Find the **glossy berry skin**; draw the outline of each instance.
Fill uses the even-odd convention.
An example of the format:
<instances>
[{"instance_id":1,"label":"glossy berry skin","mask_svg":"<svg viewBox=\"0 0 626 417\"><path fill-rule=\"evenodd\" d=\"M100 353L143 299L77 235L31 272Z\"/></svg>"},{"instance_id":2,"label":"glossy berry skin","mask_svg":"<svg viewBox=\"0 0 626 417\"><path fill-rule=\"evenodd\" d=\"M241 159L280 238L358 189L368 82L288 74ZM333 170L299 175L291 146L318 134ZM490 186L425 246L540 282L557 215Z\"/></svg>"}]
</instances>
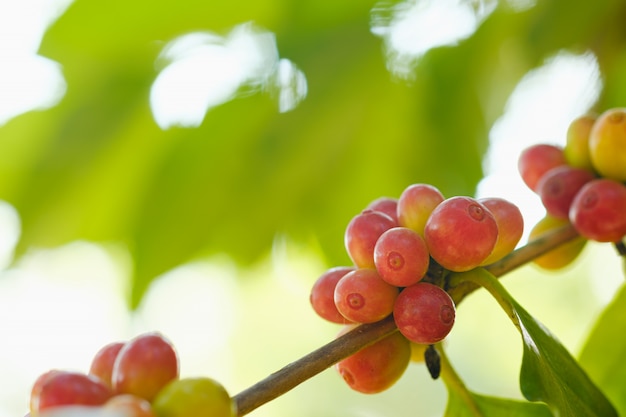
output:
<instances>
[{"instance_id":1,"label":"glossy berry skin","mask_svg":"<svg viewBox=\"0 0 626 417\"><path fill-rule=\"evenodd\" d=\"M411 349L409 341L398 332L394 333L342 360L335 365L336 369L350 388L361 393L372 394L381 392L389 388L400 379L408 366L411 356Z\"/></svg>"},{"instance_id":2,"label":"glossy berry skin","mask_svg":"<svg viewBox=\"0 0 626 417\"><path fill-rule=\"evenodd\" d=\"M455 321L455 306L453 301L446 291L436 285L425 282L419 282L403 290L397 298L394 309L394 319L399 330L406 338L412 342L420 344L433 344L442 340L449 334Z\"/></svg>"},{"instance_id":3,"label":"glossy berry skin","mask_svg":"<svg viewBox=\"0 0 626 417\"><path fill-rule=\"evenodd\" d=\"M549 171L543 176L537 185L537 192L548 214L554 217L566 219L569 217L569 211L574 198L583 185L595 178L594 174L588 170L566 166L560 166Z\"/></svg>"},{"instance_id":4,"label":"glossy berry skin","mask_svg":"<svg viewBox=\"0 0 626 417\"><path fill-rule=\"evenodd\" d=\"M590 133L589 146L591 161L596 171L603 177L621 181L626 181L626 108L613 108L602 113L595 122Z\"/></svg>"},{"instance_id":5,"label":"glossy berry skin","mask_svg":"<svg viewBox=\"0 0 626 417\"><path fill-rule=\"evenodd\" d=\"M375 243L383 232L397 225L395 221L387 215L381 212L367 209L352 218L345 229L344 241L347 252L354 265L360 268L375 268L373 255Z\"/></svg>"},{"instance_id":6,"label":"glossy berry skin","mask_svg":"<svg viewBox=\"0 0 626 417\"><path fill-rule=\"evenodd\" d=\"M382 278L390 284L399 287L405 287L414 284L424 277L428 269L430 257L425 241L419 234L411 229L403 227L397 227L388 230L382 234L375 245L374 254L374 259L377 271Z\"/></svg>"},{"instance_id":7,"label":"glossy berry skin","mask_svg":"<svg viewBox=\"0 0 626 417\"><path fill-rule=\"evenodd\" d=\"M596 120L596 116L590 114L581 116L573 120L568 127L566 135L566 144L563 150L568 165L577 168L585 169L592 172L595 170L591 161L590 151L589 147L591 130Z\"/></svg>"},{"instance_id":8,"label":"glossy berry skin","mask_svg":"<svg viewBox=\"0 0 626 417\"><path fill-rule=\"evenodd\" d=\"M102 347L96 354L92 360L89 371L88 373L97 377L104 383L112 389L112 373L115 360L120 350L124 346L125 342L118 341L120 342L112 342Z\"/></svg>"},{"instance_id":9,"label":"glossy berry skin","mask_svg":"<svg viewBox=\"0 0 626 417\"><path fill-rule=\"evenodd\" d=\"M557 145L545 144L542 143L530 146L523 150L518 159L518 170L523 181L532 191L536 191L538 182L546 172L553 168L567 164L564 153L563 148Z\"/></svg>"},{"instance_id":10,"label":"glossy berry skin","mask_svg":"<svg viewBox=\"0 0 626 417\"><path fill-rule=\"evenodd\" d=\"M375 269L362 268L354 271L347 274L339 280L335 289L334 298L337 309L347 320L357 323L372 323L381 320L389 315L393 310L394 303L399 291L398 288L384 281Z\"/></svg>"},{"instance_id":11,"label":"glossy berry skin","mask_svg":"<svg viewBox=\"0 0 626 417\"><path fill-rule=\"evenodd\" d=\"M488 257L480 265L488 265L501 259L513 251L522 237L524 229L524 221L522 213L516 205L506 199L493 197L479 199L478 201L486 207L493 215L497 225L498 231L498 236L494 248Z\"/></svg>"},{"instance_id":12,"label":"glossy berry skin","mask_svg":"<svg viewBox=\"0 0 626 417\"><path fill-rule=\"evenodd\" d=\"M428 184L416 183L405 188L398 199L397 213L398 225L412 229L422 236L424 235L424 227L431 213L440 203L444 201L444 195L435 187Z\"/></svg>"},{"instance_id":13,"label":"glossy berry skin","mask_svg":"<svg viewBox=\"0 0 626 417\"><path fill-rule=\"evenodd\" d=\"M173 346L167 339L157 332L151 332L139 335L127 342L119 352L115 361L112 374L112 381L115 392L131 394L144 398L149 401L168 383L178 377L179 369L177 354Z\"/></svg>"},{"instance_id":14,"label":"glossy berry skin","mask_svg":"<svg viewBox=\"0 0 626 417\"><path fill-rule=\"evenodd\" d=\"M103 406L103 411L108 411L116 413L124 417L157 417L153 411L150 402L143 398L130 394L119 394L108 400Z\"/></svg>"},{"instance_id":15,"label":"glossy berry skin","mask_svg":"<svg viewBox=\"0 0 626 417\"><path fill-rule=\"evenodd\" d=\"M570 220L578 232L586 238L600 242L620 242L626 234L626 187L623 183L609 179L603 178L589 182L581 189L574 199L570 212Z\"/></svg>"},{"instance_id":16,"label":"glossy berry skin","mask_svg":"<svg viewBox=\"0 0 626 417\"><path fill-rule=\"evenodd\" d=\"M39 397L43 386L46 381L56 374L63 372L65 371L54 369L42 373L35 381L31 389L29 407L35 416L39 406Z\"/></svg>"},{"instance_id":17,"label":"glossy berry skin","mask_svg":"<svg viewBox=\"0 0 626 417\"><path fill-rule=\"evenodd\" d=\"M195 378L184 378L173 381L166 385L153 401L152 405L156 415L159 417L198 417L202 416L213 417L236 417L236 408L235 404L224 387L218 382L210 378L204 377L197 377Z\"/></svg>"},{"instance_id":18,"label":"glossy berry skin","mask_svg":"<svg viewBox=\"0 0 626 417\"><path fill-rule=\"evenodd\" d=\"M310 298L310 302L313 309L320 317L331 322L339 324L345 324L350 322L337 309L334 299L335 288L339 280L346 274L355 270L355 267L340 266L327 269L316 281L311 289Z\"/></svg>"},{"instance_id":19,"label":"glossy berry skin","mask_svg":"<svg viewBox=\"0 0 626 417\"><path fill-rule=\"evenodd\" d=\"M583 237L578 237L551 250L540 256L533 259L532 263L543 269L548 270L556 270L561 269L571 264L580 254L588 241ZM535 224L529 233L529 242L547 232L564 227L570 224L569 220L553 217L547 214Z\"/></svg>"},{"instance_id":20,"label":"glossy berry skin","mask_svg":"<svg viewBox=\"0 0 626 417\"><path fill-rule=\"evenodd\" d=\"M498 235L498 230L496 222L490 211L477 200L470 197L457 196L449 198L437 206L427 221L424 232L425 240L432 258L446 269L459 272L471 269L481 264L490 254L495 246Z\"/></svg>"},{"instance_id":21,"label":"glossy berry skin","mask_svg":"<svg viewBox=\"0 0 626 417\"><path fill-rule=\"evenodd\" d=\"M43 375L36 381L31 394L30 406L32 415L36 416L47 410L57 407L74 405L95 406L99 406L105 403L113 396L113 392L104 384L97 377L78 372L68 371L52 371Z\"/></svg>"},{"instance_id":22,"label":"glossy berry skin","mask_svg":"<svg viewBox=\"0 0 626 417\"><path fill-rule=\"evenodd\" d=\"M393 219L396 224L398 223L397 210L398 203L398 199L390 197L380 197L370 202L366 208L372 210L381 212L387 215Z\"/></svg>"}]
</instances>

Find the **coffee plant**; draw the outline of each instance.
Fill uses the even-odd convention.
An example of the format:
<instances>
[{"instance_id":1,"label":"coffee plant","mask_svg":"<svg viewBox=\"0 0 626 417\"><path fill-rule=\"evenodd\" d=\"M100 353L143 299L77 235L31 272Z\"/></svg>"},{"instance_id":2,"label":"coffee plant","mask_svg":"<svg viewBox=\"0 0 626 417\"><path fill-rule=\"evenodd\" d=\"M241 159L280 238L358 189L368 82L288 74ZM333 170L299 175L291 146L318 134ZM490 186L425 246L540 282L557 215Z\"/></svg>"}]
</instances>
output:
<instances>
[{"instance_id":1,"label":"coffee plant","mask_svg":"<svg viewBox=\"0 0 626 417\"><path fill-rule=\"evenodd\" d=\"M180 378L176 348L160 332L141 334L129 341L113 341L95 353L90 369L84 373L54 369L45 371L34 383L30 395L30 417L45 417L84 414L131 417L230 417L246 415L328 368L333 368L351 389L364 394L375 394L392 388L413 361L423 362L432 379L442 378L448 393L447 416L586 416L607 417L619 415L611 400L553 334L516 300L499 278L530 261L543 268L557 270L573 263L588 240L614 245L617 256L626 256L626 109L612 108L597 117L584 116L571 122L566 147L542 144L529 147L519 156L519 172L526 185L535 192L547 213L532 229L528 242L520 246L524 222L520 210L508 200L496 197L478 199L468 196L445 196L432 184L410 184L397 198L381 197L356 214L345 227L344 244L352 265L337 265L322 273L312 287L309 301L314 313L338 326L336 338L237 394L231 396L219 382L208 377ZM490 397L469 391L446 355L446 337L455 325L458 304L480 288L492 296L520 334L523 350L519 388L527 401ZM606 331L600 322L597 331Z\"/></svg>"}]
</instances>

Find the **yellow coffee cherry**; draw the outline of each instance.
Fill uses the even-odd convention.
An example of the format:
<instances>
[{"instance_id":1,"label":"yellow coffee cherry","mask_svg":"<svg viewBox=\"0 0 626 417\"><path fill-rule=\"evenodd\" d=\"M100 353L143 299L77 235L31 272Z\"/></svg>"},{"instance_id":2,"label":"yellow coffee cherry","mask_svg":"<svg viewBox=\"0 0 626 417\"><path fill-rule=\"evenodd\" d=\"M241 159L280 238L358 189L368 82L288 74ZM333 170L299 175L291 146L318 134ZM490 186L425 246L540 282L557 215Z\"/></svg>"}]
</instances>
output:
<instances>
[{"instance_id":1,"label":"yellow coffee cherry","mask_svg":"<svg viewBox=\"0 0 626 417\"><path fill-rule=\"evenodd\" d=\"M589 148L591 161L595 169L601 176L620 181L626 181L626 108L614 108L606 111L599 116L591 129L589 141Z\"/></svg>"},{"instance_id":2,"label":"yellow coffee cherry","mask_svg":"<svg viewBox=\"0 0 626 417\"><path fill-rule=\"evenodd\" d=\"M571 122L568 128L566 136L566 144L564 147L564 155L568 165L578 168L586 169L590 171L595 171L591 161L589 143L591 130L596 120L596 116L588 114L578 117Z\"/></svg>"},{"instance_id":3,"label":"yellow coffee cherry","mask_svg":"<svg viewBox=\"0 0 626 417\"><path fill-rule=\"evenodd\" d=\"M588 240L582 237L577 237L572 240L557 247L534 259L533 263L543 269L550 270L557 270L565 267L572 263L581 253ZM536 223L529 233L529 242L546 232L560 228L569 224L569 220L554 217L547 215Z\"/></svg>"},{"instance_id":4,"label":"yellow coffee cherry","mask_svg":"<svg viewBox=\"0 0 626 417\"><path fill-rule=\"evenodd\" d=\"M159 417L197 417L201 416L212 417L236 417L236 406L224 387L220 383L213 379L205 377L197 377L195 378L183 378L172 381L163 388L157 395L152 404L155 414Z\"/></svg>"}]
</instances>

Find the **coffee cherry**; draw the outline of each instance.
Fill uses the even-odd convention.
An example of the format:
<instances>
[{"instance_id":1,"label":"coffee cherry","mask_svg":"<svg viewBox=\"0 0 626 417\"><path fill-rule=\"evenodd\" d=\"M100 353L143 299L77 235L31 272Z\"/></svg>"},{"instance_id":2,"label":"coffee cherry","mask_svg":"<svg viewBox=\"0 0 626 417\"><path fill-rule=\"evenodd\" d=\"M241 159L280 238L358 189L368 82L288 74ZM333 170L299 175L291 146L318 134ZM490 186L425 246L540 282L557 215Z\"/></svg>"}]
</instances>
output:
<instances>
[{"instance_id":1,"label":"coffee cherry","mask_svg":"<svg viewBox=\"0 0 626 417\"><path fill-rule=\"evenodd\" d=\"M524 228L524 222L522 214L518 207L510 201L502 198L491 197L477 200L482 204L492 213L496 222L498 230L497 240L491 253L480 265L487 265L499 260L514 250L523 234Z\"/></svg>"},{"instance_id":2,"label":"coffee cherry","mask_svg":"<svg viewBox=\"0 0 626 417\"><path fill-rule=\"evenodd\" d=\"M119 394L108 400L102 407L103 411L109 411L121 417L157 417L153 411L150 402L143 398L130 394Z\"/></svg>"},{"instance_id":3,"label":"coffee cherry","mask_svg":"<svg viewBox=\"0 0 626 417\"><path fill-rule=\"evenodd\" d=\"M481 264L491 253L495 246L498 235L498 229L495 219L489 210L477 200L470 197L457 196L448 199L438 205L433 211L426 224L424 232L425 240L432 258L445 268L457 272L469 270Z\"/></svg>"},{"instance_id":4,"label":"coffee cherry","mask_svg":"<svg viewBox=\"0 0 626 417\"><path fill-rule=\"evenodd\" d=\"M127 342L118 353L113 367L112 376L113 387L116 393L126 393L135 395L151 401L160 390L169 382L177 378L179 370L177 353L170 341L156 331L139 335Z\"/></svg>"},{"instance_id":5,"label":"coffee cherry","mask_svg":"<svg viewBox=\"0 0 626 417\"><path fill-rule=\"evenodd\" d=\"M568 165L577 168L584 169L590 171L595 171L591 161L589 145L590 139L590 132L596 120L595 115L585 115L577 118L572 121L569 126L566 135L566 144L563 150Z\"/></svg>"},{"instance_id":6,"label":"coffee cherry","mask_svg":"<svg viewBox=\"0 0 626 417\"><path fill-rule=\"evenodd\" d=\"M539 181L537 185L537 193L540 197L543 204L549 214L554 217L566 219L569 217L569 210L574 198L583 185L595 178L594 174L589 171L583 169L566 166L561 166L552 169L545 174Z\"/></svg>"},{"instance_id":7,"label":"coffee cherry","mask_svg":"<svg viewBox=\"0 0 626 417\"><path fill-rule=\"evenodd\" d=\"M393 310L394 303L399 291L398 288L384 281L375 269L370 269L364 268L350 272L341 278L337 284L335 289L334 298L337 309L347 320L357 323L371 323L381 320L389 315Z\"/></svg>"},{"instance_id":8,"label":"coffee cherry","mask_svg":"<svg viewBox=\"0 0 626 417\"><path fill-rule=\"evenodd\" d=\"M97 377L104 383L111 388L113 387L112 380L112 373L115 360L120 350L124 346L125 342L112 342L102 347L96 354L92 360L89 371L88 373Z\"/></svg>"},{"instance_id":9,"label":"coffee cherry","mask_svg":"<svg viewBox=\"0 0 626 417\"><path fill-rule=\"evenodd\" d=\"M444 339L452 329L455 319L455 306L453 301L446 291L436 285L425 282L420 282L402 290L396 300L393 313L396 324L400 332L410 341L421 344L434 344Z\"/></svg>"},{"instance_id":10,"label":"coffee cherry","mask_svg":"<svg viewBox=\"0 0 626 417\"><path fill-rule=\"evenodd\" d=\"M370 202L366 208L372 210L381 212L387 215L393 219L395 223L398 223L397 209L398 203L398 199L390 197L380 197Z\"/></svg>"},{"instance_id":11,"label":"coffee cherry","mask_svg":"<svg viewBox=\"0 0 626 417\"><path fill-rule=\"evenodd\" d=\"M235 404L225 388L220 383L213 379L205 377L189 377L171 381L158 393L152 404L153 409L158 417L197 417L201 416L214 417L235 417L237 413Z\"/></svg>"},{"instance_id":12,"label":"coffee cherry","mask_svg":"<svg viewBox=\"0 0 626 417\"><path fill-rule=\"evenodd\" d=\"M546 270L557 270L565 267L572 263L580 254L587 243L587 239L583 237L577 237L572 240L561 245L551 250L540 256L533 259L532 263ZM529 242L546 232L560 228L570 224L569 220L546 215L536 223L529 233Z\"/></svg>"},{"instance_id":13,"label":"coffee cherry","mask_svg":"<svg viewBox=\"0 0 626 417\"><path fill-rule=\"evenodd\" d=\"M626 234L626 186L619 182L605 178L594 180L584 185L574 199L570 212L570 220L578 232L583 236L589 239L601 242L620 242Z\"/></svg>"},{"instance_id":14,"label":"coffee cherry","mask_svg":"<svg viewBox=\"0 0 626 417\"><path fill-rule=\"evenodd\" d=\"M97 377L78 372L54 370L45 373L37 379L31 392L30 407L30 411L33 416L40 415L43 411L62 406L80 405L89 406L99 406L104 404L113 396L113 392L103 383Z\"/></svg>"},{"instance_id":15,"label":"coffee cherry","mask_svg":"<svg viewBox=\"0 0 626 417\"><path fill-rule=\"evenodd\" d=\"M416 232L411 229L403 227L395 227L384 232L377 241L374 252L374 259L377 271L383 279L390 284L400 287L405 287L414 284L423 278L428 269L430 258L427 246L423 238Z\"/></svg>"},{"instance_id":16,"label":"coffee cherry","mask_svg":"<svg viewBox=\"0 0 626 417\"><path fill-rule=\"evenodd\" d=\"M58 373L65 372L57 369L52 369L41 374L35 381L31 389L29 407L33 415L35 417L39 408L39 399L42 388L45 382L53 376Z\"/></svg>"},{"instance_id":17,"label":"coffee cherry","mask_svg":"<svg viewBox=\"0 0 626 417\"><path fill-rule=\"evenodd\" d=\"M626 108L614 108L604 112L598 117L590 133L589 146L591 161L596 170L601 176L620 181L626 181Z\"/></svg>"},{"instance_id":18,"label":"coffee cherry","mask_svg":"<svg viewBox=\"0 0 626 417\"><path fill-rule=\"evenodd\" d=\"M409 228L415 231L422 236L424 235L424 228L427 221L434 208L444 201L444 197L440 191L435 187L431 185L418 183L419 184L413 184L404 189L398 200L397 212L398 216L398 225Z\"/></svg>"},{"instance_id":19,"label":"coffee cherry","mask_svg":"<svg viewBox=\"0 0 626 417\"><path fill-rule=\"evenodd\" d=\"M311 289L310 298L310 302L315 312L321 317L331 322L341 324L345 324L350 322L338 311L334 299L335 288L338 282L341 278L349 272L354 271L356 267L341 266L331 268L323 273L316 281Z\"/></svg>"},{"instance_id":20,"label":"coffee cherry","mask_svg":"<svg viewBox=\"0 0 626 417\"><path fill-rule=\"evenodd\" d=\"M553 168L567 164L563 149L562 147L556 145L546 144L537 144L527 147L520 155L518 161L518 170L523 181L532 191L536 191L537 184L544 174Z\"/></svg>"},{"instance_id":21,"label":"coffee cherry","mask_svg":"<svg viewBox=\"0 0 626 417\"><path fill-rule=\"evenodd\" d=\"M389 216L381 212L368 209L353 217L349 223L345 231L344 241L346 249L350 258L355 265L360 268L375 268L373 253L375 244L382 233L391 228L397 226L396 222Z\"/></svg>"},{"instance_id":22,"label":"coffee cherry","mask_svg":"<svg viewBox=\"0 0 626 417\"><path fill-rule=\"evenodd\" d=\"M409 341L399 332L394 333L362 349L356 353L338 362L335 367L349 387L356 391L367 394L379 393L389 388L397 382L406 370L410 361L411 349ZM353 328L347 327L342 330L340 335Z\"/></svg>"}]
</instances>

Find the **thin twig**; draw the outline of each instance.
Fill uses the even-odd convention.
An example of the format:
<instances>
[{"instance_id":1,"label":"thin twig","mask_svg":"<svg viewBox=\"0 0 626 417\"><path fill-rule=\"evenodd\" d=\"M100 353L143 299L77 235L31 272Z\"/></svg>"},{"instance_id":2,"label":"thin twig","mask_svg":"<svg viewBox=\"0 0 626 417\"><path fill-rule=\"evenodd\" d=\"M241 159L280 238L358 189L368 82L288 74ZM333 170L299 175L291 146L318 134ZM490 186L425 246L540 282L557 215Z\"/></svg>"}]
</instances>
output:
<instances>
[{"instance_id":1,"label":"thin twig","mask_svg":"<svg viewBox=\"0 0 626 417\"><path fill-rule=\"evenodd\" d=\"M580 237L574 228L570 225L566 225L561 228L546 232L535 238L530 242L514 251L500 260L484 268L497 277L500 277L513 270L530 262L534 259L563 244ZM457 305L461 302L463 298L479 288L477 285L471 282L466 282L454 288L447 289Z\"/></svg>"},{"instance_id":2,"label":"thin twig","mask_svg":"<svg viewBox=\"0 0 626 417\"><path fill-rule=\"evenodd\" d=\"M353 330L291 363L248 388L232 397L236 404L239 416L244 416L266 403L280 396L347 357L385 337L398 330L391 316L379 322L358 326ZM492 274L499 277L529 262L533 259L577 237L576 231L569 225L560 229L548 232L516 250L501 260L486 267ZM449 290L457 304L465 297L478 288L475 284L465 283Z\"/></svg>"},{"instance_id":3,"label":"thin twig","mask_svg":"<svg viewBox=\"0 0 626 417\"><path fill-rule=\"evenodd\" d=\"M393 318L390 316L383 320L375 323L361 325L318 349L291 363L233 397L237 406L238 416L244 416L255 409L294 388L301 383L325 370L341 360L391 334L397 330Z\"/></svg>"}]
</instances>

